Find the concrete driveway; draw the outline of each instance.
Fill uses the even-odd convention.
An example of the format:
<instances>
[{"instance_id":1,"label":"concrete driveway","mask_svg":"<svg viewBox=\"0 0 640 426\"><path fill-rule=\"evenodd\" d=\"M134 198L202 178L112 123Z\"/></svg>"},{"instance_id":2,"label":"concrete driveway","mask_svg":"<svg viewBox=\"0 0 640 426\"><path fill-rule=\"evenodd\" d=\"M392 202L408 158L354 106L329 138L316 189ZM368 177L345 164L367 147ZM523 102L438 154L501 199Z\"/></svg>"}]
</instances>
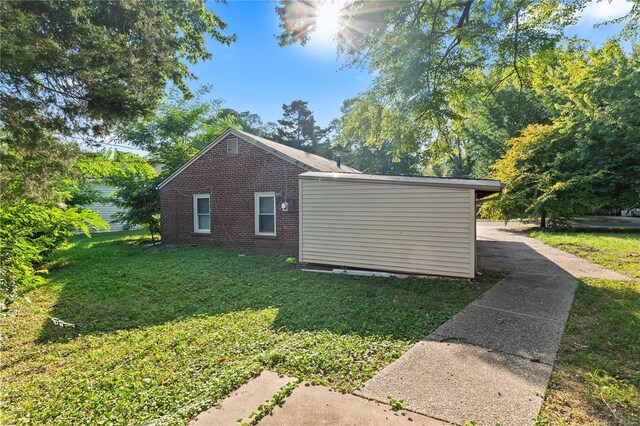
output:
<instances>
[{"instance_id":1,"label":"concrete driveway","mask_svg":"<svg viewBox=\"0 0 640 426\"><path fill-rule=\"evenodd\" d=\"M489 290L365 384L357 393L362 396L384 402L389 396L397 400L402 399L410 410L438 419L458 424L473 420L482 425L524 425L533 423L541 407L572 301L579 276L620 279L624 276L546 245L509 226L487 222L478 222L478 262L480 270L501 269L512 273Z\"/></svg>"}]
</instances>

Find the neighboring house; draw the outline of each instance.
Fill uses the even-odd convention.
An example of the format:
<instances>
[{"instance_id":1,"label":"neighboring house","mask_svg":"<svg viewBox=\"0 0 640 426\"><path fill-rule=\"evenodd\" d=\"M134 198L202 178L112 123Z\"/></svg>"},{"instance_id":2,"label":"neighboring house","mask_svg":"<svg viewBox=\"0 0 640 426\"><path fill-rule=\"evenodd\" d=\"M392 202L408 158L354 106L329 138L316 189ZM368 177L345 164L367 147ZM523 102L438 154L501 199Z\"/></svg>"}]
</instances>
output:
<instances>
[{"instance_id":1,"label":"neighboring house","mask_svg":"<svg viewBox=\"0 0 640 426\"><path fill-rule=\"evenodd\" d=\"M117 231L141 229L141 226L128 227L116 221L113 216L117 213L124 211L109 201L95 202L89 205L83 206L99 213L102 219L109 223L111 232ZM133 153L145 157L149 156L146 151L136 148L124 145L116 145L108 143L103 143L103 146L107 146L111 147L106 154L111 158L117 151ZM96 190L103 199L109 199L119 189L114 187L109 186L93 181L91 185L92 189ZM154 169L159 172L162 171L163 164L153 164Z\"/></svg>"},{"instance_id":2,"label":"neighboring house","mask_svg":"<svg viewBox=\"0 0 640 426\"><path fill-rule=\"evenodd\" d=\"M115 221L113 216L122 210L110 202L95 202L84 207L86 207L100 214L102 219L109 223L110 226L109 231L120 231L130 229L139 229L140 227L131 228ZM97 183L93 183L91 188L99 192L100 196L106 198L110 198L117 188Z\"/></svg>"},{"instance_id":3,"label":"neighboring house","mask_svg":"<svg viewBox=\"0 0 640 426\"><path fill-rule=\"evenodd\" d=\"M163 243L242 248L298 253L300 262L421 274L473 278L476 272L476 230L475 213L477 201L502 191L502 185L499 181L367 175L333 161L231 128L159 185L161 202L161 230Z\"/></svg>"},{"instance_id":4,"label":"neighboring house","mask_svg":"<svg viewBox=\"0 0 640 426\"><path fill-rule=\"evenodd\" d=\"M231 247L297 253L299 236L298 195L298 175L308 171L341 172L358 172L354 169L322 157L234 129L229 129L159 185L161 204L161 232L163 244L184 244L221 247Z\"/></svg>"}]
</instances>

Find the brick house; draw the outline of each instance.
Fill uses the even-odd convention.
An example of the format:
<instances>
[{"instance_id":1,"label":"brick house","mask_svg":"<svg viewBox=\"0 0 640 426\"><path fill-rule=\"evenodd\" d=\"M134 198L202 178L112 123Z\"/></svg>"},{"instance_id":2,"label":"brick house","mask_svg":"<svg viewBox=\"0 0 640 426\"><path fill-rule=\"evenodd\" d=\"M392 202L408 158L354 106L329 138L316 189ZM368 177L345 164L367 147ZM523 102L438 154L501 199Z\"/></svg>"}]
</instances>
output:
<instances>
[{"instance_id":1,"label":"brick house","mask_svg":"<svg viewBox=\"0 0 640 426\"><path fill-rule=\"evenodd\" d=\"M303 151L235 129L229 129L160 184L161 214L161 231L163 243L235 248L296 253L298 248L299 227L298 204L298 175L308 171L358 173L355 169Z\"/></svg>"}]
</instances>

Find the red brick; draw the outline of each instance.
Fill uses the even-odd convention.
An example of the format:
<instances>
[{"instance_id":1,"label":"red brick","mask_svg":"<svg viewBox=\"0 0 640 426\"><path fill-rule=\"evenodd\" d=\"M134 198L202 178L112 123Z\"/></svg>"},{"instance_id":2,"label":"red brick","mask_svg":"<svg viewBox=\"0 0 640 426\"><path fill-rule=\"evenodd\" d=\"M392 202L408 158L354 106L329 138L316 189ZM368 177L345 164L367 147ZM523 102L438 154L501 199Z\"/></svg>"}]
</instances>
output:
<instances>
[{"instance_id":1,"label":"red brick","mask_svg":"<svg viewBox=\"0 0 640 426\"><path fill-rule=\"evenodd\" d=\"M161 230L163 243L172 244L238 248L252 250L297 253L298 239L298 174L307 171L259 148L239 139L237 155L226 155L226 139L219 143L166 184L160 191L161 205ZM280 191L281 195L276 201L276 237L255 236L254 193ZM211 234L197 234L193 232L193 194L211 194ZM281 212L278 207L285 200L292 202L293 212Z\"/></svg>"}]
</instances>

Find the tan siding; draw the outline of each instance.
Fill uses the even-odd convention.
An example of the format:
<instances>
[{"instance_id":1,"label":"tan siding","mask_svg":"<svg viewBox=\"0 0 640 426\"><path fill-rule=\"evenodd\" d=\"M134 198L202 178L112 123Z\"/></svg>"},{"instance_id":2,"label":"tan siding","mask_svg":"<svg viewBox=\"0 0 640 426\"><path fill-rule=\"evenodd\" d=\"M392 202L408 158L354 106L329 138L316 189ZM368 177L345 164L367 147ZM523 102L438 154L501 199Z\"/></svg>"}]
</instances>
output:
<instances>
[{"instance_id":1,"label":"tan siding","mask_svg":"<svg viewBox=\"0 0 640 426\"><path fill-rule=\"evenodd\" d=\"M300 178L300 260L304 262L432 275L440 275L470 278L474 276L475 257L474 191L468 189L371 182L350 182L318 178Z\"/></svg>"}]
</instances>

